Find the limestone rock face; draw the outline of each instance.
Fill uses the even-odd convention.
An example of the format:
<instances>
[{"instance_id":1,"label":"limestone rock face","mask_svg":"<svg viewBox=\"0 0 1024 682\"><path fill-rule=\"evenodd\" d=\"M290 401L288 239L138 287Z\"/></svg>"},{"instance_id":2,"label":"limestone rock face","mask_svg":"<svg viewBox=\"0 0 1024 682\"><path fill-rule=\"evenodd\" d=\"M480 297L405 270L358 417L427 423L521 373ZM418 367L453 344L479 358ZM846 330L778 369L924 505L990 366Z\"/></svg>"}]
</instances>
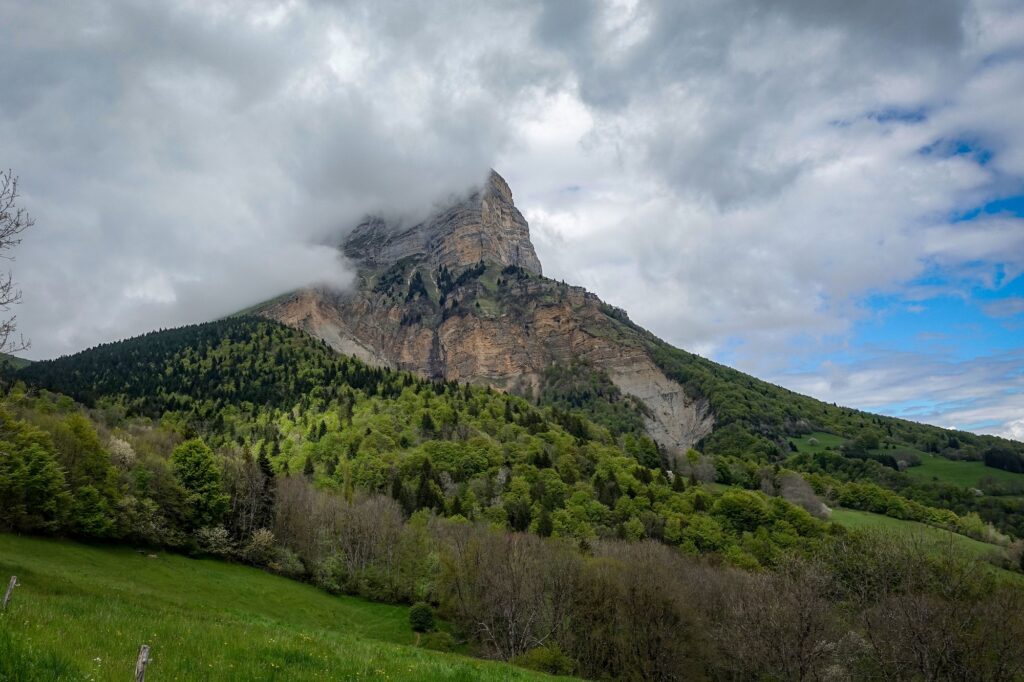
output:
<instances>
[{"instance_id":1,"label":"limestone rock face","mask_svg":"<svg viewBox=\"0 0 1024 682\"><path fill-rule=\"evenodd\" d=\"M651 336L588 291L544 278L523 217L514 206L509 188L495 172L484 189L411 229L396 232L378 220L361 224L342 248L361 268L360 284L355 290L342 292L313 289L296 292L266 305L260 313L322 338L340 352L356 356L372 364L413 371L429 377L472 382L529 395L539 391L545 368L583 358L604 371L623 393L635 396L648 408L647 431L665 449L681 452L712 432L713 419L705 401L693 398L659 369L650 356Z\"/></svg>"},{"instance_id":2,"label":"limestone rock face","mask_svg":"<svg viewBox=\"0 0 1024 682\"><path fill-rule=\"evenodd\" d=\"M357 227L342 246L346 256L364 265L372 267L387 266L405 258L419 256L436 266L444 265L451 270L473 265L482 260L506 266L517 266L538 275L542 274L541 264L530 240L528 223L513 203L512 193L504 179L492 170L486 186L471 193L467 199L452 205L425 221L407 229L399 229L376 218L367 221Z\"/></svg>"}]
</instances>

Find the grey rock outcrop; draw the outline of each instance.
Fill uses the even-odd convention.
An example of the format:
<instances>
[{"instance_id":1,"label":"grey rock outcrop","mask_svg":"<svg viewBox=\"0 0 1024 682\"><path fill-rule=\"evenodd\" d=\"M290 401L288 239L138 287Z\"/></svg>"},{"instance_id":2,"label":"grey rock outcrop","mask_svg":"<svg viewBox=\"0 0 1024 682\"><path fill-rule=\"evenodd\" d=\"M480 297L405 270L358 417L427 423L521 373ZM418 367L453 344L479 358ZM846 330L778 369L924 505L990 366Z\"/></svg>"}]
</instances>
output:
<instances>
[{"instance_id":1,"label":"grey rock outcrop","mask_svg":"<svg viewBox=\"0 0 1024 682\"><path fill-rule=\"evenodd\" d=\"M465 200L456 202L425 221L404 229L389 225L382 219L372 218L361 224L351 233L342 246L345 255L364 266L373 267L387 266L409 257L420 256L436 267L443 265L451 269L467 267L483 260L506 266L517 266L538 275L542 274L542 267L530 239L528 223L514 204L510 188L502 177L492 170L485 187L471 193Z\"/></svg>"}]
</instances>

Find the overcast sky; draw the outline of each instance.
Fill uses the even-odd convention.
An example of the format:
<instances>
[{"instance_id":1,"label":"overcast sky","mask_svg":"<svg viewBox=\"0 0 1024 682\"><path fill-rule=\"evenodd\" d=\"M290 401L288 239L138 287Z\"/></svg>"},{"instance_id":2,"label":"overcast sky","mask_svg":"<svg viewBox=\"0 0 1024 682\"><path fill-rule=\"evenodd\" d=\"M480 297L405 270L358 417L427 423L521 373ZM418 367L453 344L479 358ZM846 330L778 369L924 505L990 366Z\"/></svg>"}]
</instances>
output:
<instances>
[{"instance_id":1,"label":"overcast sky","mask_svg":"<svg viewBox=\"0 0 1024 682\"><path fill-rule=\"evenodd\" d=\"M309 283L345 286L350 276L332 248L343 230L368 211L421 215L437 200L478 182L492 165L507 178L530 226L547 275L588 287L667 340L819 398L935 423L1024 438L1024 5L1017 0L779 0L430 2L0 0L0 165L20 175L23 204L38 220L11 263L25 299L16 311L34 358L50 357L150 329L213 318Z\"/></svg>"}]
</instances>

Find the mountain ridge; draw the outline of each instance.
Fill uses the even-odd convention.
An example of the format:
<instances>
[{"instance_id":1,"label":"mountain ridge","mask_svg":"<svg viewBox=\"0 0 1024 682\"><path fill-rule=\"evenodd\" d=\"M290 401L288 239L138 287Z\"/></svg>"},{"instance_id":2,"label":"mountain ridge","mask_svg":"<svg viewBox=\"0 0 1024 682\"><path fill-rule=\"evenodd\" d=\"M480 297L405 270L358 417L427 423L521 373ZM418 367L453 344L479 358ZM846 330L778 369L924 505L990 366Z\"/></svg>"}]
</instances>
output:
<instances>
[{"instance_id":1,"label":"mountain ridge","mask_svg":"<svg viewBox=\"0 0 1024 682\"><path fill-rule=\"evenodd\" d=\"M492 171L485 186L412 228L393 228L381 219L368 219L354 230L339 248L358 265L359 279L354 291L305 289L256 309L257 313L311 333L343 353L352 354L371 364L416 372L424 376L483 384L537 398L542 390L545 368L582 359L607 373L614 385L644 405L647 431L663 448L682 453L711 433L714 421L703 398L691 396L652 362L639 329L626 316L584 289L546 279L529 237L529 226L512 201L512 192L502 177Z\"/></svg>"},{"instance_id":2,"label":"mountain ridge","mask_svg":"<svg viewBox=\"0 0 1024 682\"><path fill-rule=\"evenodd\" d=\"M788 438L829 422L835 428L836 418L823 416L830 409L846 413L845 422L868 421L867 413L829 405L675 348L630 320L626 312L608 304L586 289L546 278L529 236L529 226L514 204L511 188L494 170L485 185L413 227L394 226L379 218L366 219L338 247L358 268L357 285L351 290L305 289L274 299L252 311L319 337L337 350L378 366L412 371L429 378L468 381L518 393L536 400L544 390L546 368L583 361L605 373L618 390L639 402L648 433L666 450L679 454L708 440L714 449L716 438L731 449L754 447L773 459L788 453ZM761 419L766 413L778 411L771 401L799 404L791 413ZM917 427L897 428L910 443L926 438ZM737 405L755 414L736 420ZM848 425L843 434L852 438L857 428Z\"/></svg>"}]
</instances>

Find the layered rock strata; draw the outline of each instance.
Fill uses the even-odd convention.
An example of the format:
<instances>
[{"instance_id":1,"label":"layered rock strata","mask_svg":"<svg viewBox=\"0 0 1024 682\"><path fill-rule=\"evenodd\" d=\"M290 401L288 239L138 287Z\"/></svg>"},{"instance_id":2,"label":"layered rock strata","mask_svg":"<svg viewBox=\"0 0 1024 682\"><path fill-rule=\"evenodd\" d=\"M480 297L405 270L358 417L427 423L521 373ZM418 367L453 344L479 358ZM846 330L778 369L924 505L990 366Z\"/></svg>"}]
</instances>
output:
<instances>
[{"instance_id":1,"label":"layered rock strata","mask_svg":"<svg viewBox=\"0 0 1024 682\"><path fill-rule=\"evenodd\" d=\"M705 402L687 395L682 386L666 377L649 356L650 336L590 292L543 278L525 219L515 207L506 182L493 172L486 187L413 228L395 231L379 220L367 221L352 233L342 250L361 267L360 285L352 291L302 290L264 306L262 314L319 336L339 351L378 365L414 371L429 377L488 384L504 390L534 395L540 388L544 370L553 363L567 364L580 357L605 371L622 392L634 396L648 408L647 431L664 448L682 452L710 433L714 422Z\"/></svg>"}]
</instances>

